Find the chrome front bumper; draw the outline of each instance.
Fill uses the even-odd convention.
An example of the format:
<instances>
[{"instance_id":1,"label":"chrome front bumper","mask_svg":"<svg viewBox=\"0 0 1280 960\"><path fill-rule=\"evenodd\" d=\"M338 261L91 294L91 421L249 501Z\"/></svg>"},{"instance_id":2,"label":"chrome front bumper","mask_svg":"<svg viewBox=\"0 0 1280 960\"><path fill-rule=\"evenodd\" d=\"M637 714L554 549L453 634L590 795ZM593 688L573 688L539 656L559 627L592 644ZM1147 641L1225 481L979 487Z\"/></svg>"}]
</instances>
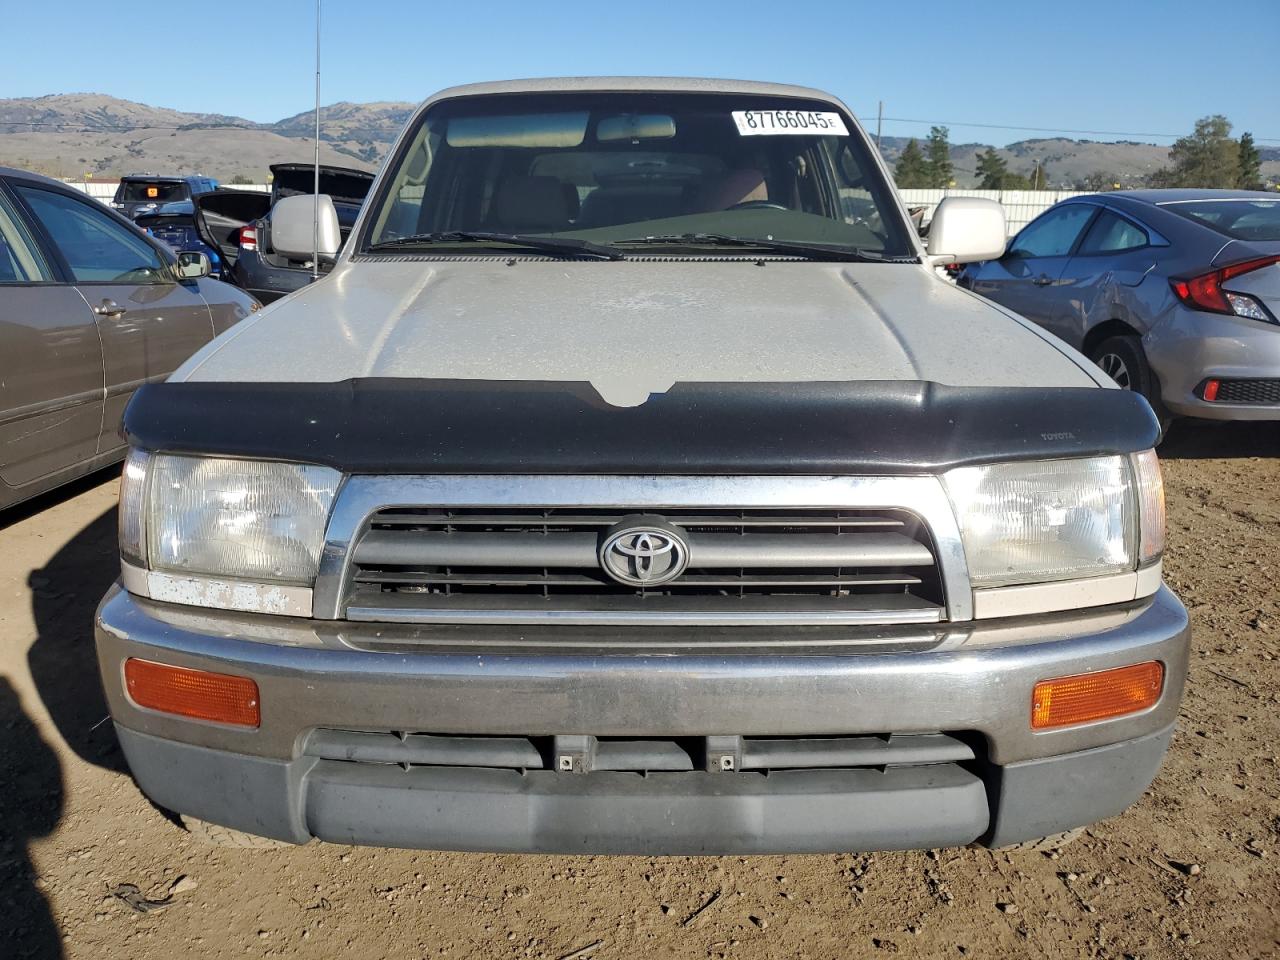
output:
<instances>
[{"instance_id":1,"label":"chrome front bumper","mask_svg":"<svg viewBox=\"0 0 1280 960\"><path fill-rule=\"evenodd\" d=\"M143 790L164 806L247 830L299 841L315 836L348 842L473 849L658 853L887 848L968 842L979 837L998 844L1061 830L1118 812L1138 797L1155 774L1177 714L1190 642L1185 609L1165 587L1152 598L1120 608L950 626L775 630L609 631L377 625L205 612L138 599L115 588L99 607L97 641L104 687L127 757ZM305 738L315 728L483 735L665 737L727 734L777 736L957 732L986 745L979 762L889 771L802 771L766 777L689 773L658 775L529 773L343 765L304 755ZM123 662L130 657L252 677L260 688L262 726L250 732L168 716L133 705L122 685ZM1165 664L1165 688L1159 703L1141 714L1044 733L1030 730L1031 690L1038 680L1155 659ZM675 810L701 826L661 832ZM635 832L617 810L658 831Z\"/></svg>"}]
</instances>

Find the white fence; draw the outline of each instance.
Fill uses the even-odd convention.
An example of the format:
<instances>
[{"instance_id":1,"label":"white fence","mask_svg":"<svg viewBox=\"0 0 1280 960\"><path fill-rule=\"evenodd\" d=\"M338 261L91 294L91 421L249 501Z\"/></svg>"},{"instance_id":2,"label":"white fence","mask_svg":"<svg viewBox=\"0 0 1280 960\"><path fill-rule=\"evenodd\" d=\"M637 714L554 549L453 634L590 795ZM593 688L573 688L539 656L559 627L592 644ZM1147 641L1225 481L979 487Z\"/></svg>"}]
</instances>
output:
<instances>
[{"instance_id":1,"label":"white fence","mask_svg":"<svg viewBox=\"0 0 1280 960\"><path fill-rule=\"evenodd\" d=\"M1061 200L1081 195L1083 191L1059 190L1010 190L1006 191L951 189L904 189L899 191L905 206L909 208L926 207L923 222L928 223L941 200L951 196L978 197L996 200L1005 207L1008 231L1011 236L1041 213Z\"/></svg>"},{"instance_id":2,"label":"white fence","mask_svg":"<svg viewBox=\"0 0 1280 960\"><path fill-rule=\"evenodd\" d=\"M105 203L109 203L115 195L118 184L114 182L72 181L65 185L82 191L91 197ZM222 184L227 188L237 190L261 192L270 192L270 184Z\"/></svg>"}]
</instances>

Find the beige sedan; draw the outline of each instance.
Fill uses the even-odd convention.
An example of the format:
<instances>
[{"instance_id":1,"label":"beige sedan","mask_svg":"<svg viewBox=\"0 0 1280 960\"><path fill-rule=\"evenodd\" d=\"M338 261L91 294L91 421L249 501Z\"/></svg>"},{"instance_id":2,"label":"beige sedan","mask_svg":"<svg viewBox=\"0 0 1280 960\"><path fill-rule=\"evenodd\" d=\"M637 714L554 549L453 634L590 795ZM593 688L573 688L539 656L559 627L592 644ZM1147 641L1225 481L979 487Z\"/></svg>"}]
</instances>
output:
<instances>
[{"instance_id":1,"label":"beige sedan","mask_svg":"<svg viewBox=\"0 0 1280 960\"><path fill-rule=\"evenodd\" d=\"M119 432L123 410L138 385L163 379L201 346L257 308L257 302L235 287L207 278L198 260L180 271L173 253L114 212L59 182L19 170L0 168L0 510L121 458L126 450Z\"/></svg>"}]
</instances>

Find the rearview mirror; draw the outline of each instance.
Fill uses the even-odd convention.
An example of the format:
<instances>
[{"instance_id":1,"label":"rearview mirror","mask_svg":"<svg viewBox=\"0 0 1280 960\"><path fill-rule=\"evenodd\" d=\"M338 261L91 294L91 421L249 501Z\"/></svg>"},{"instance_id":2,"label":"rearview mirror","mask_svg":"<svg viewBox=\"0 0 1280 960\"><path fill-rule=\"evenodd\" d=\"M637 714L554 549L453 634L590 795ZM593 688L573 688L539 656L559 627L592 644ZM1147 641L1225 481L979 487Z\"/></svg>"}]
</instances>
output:
<instances>
[{"instance_id":1,"label":"rearview mirror","mask_svg":"<svg viewBox=\"0 0 1280 960\"><path fill-rule=\"evenodd\" d=\"M271 244L275 252L292 260L311 260L313 253L313 242L317 245L319 258L333 260L340 248L341 238L338 217L332 198L324 193L318 196L303 194L283 198L277 201L270 214L270 230Z\"/></svg>"},{"instance_id":2,"label":"rearview mirror","mask_svg":"<svg viewBox=\"0 0 1280 960\"><path fill-rule=\"evenodd\" d=\"M205 253L196 251L184 251L178 253L175 268L178 277L183 280L193 280L208 276L212 273L211 261Z\"/></svg>"},{"instance_id":3,"label":"rearview mirror","mask_svg":"<svg viewBox=\"0 0 1280 960\"><path fill-rule=\"evenodd\" d=\"M639 115L629 114L602 118L597 125L596 136L598 142L610 142L624 140L637 140L670 139L676 136L676 126L673 118L668 115Z\"/></svg>"},{"instance_id":4,"label":"rearview mirror","mask_svg":"<svg viewBox=\"0 0 1280 960\"><path fill-rule=\"evenodd\" d=\"M984 198L966 197L949 197L939 204L929 227L927 253L936 265L985 261L999 258L1004 252L1007 239L1007 229L1004 209L998 202Z\"/></svg>"}]
</instances>

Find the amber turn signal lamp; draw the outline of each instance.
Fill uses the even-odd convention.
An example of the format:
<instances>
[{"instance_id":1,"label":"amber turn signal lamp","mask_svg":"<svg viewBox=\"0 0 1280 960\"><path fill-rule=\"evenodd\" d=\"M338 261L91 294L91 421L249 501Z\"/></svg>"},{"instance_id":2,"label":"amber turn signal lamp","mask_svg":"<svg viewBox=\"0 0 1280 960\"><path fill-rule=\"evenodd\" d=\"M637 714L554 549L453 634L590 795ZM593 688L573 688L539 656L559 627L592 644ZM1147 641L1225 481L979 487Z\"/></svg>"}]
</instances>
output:
<instances>
[{"instance_id":1,"label":"amber turn signal lamp","mask_svg":"<svg viewBox=\"0 0 1280 960\"><path fill-rule=\"evenodd\" d=\"M1038 681L1034 689L1032 701L1032 729L1048 729L1084 723L1121 716L1146 709L1158 701L1162 693L1164 669L1159 661L1151 661L1129 666L1097 672Z\"/></svg>"},{"instance_id":2,"label":"amber turn signal lamp","mask_svg":"<svg viewBox=\"0 0 1280 960\"><path fill-rule=\"evenodd\" d=\"M183 717L253 728L260 726L259 690L256 683L250 678L173 666L130 657L124 664L125 687L130 697L138 706Z\"/></svg>"}]
</instances>

